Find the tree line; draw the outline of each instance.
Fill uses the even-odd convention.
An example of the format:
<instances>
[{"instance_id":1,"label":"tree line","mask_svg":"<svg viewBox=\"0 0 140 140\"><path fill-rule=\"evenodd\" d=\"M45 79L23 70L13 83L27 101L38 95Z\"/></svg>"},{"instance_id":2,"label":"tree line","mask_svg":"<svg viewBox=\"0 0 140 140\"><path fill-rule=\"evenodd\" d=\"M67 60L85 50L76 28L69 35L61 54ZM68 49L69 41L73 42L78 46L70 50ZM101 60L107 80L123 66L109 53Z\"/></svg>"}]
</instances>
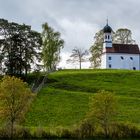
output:
<instances>
[{"instance_id":1,"label":"tree line","mask_svg":"<svg viewBox=\"0 0 140 140\"><path fill-rule=\"evenodd\" d=\"M28 73L31 71L39 70L42 67L44 67L46 71L50 70L50 71L55 69L57 64L60 60L60 51L62 47L63 49L64 43L64 42L59 32L53 31L55 30L46 23L45 22L42 26L42 33L40 33L31 29L31 26L24 24L20 24L12 22L8 22L10 21L4 19L0 19L0 67L1 73L7 74L8 75L22 77L26 78ZM42 65L40 62L42 62L43 66Z\"/></svg>"},{"instance_id":2,"label":"tree line","mask_svg":"<svg viewBox=\"0 0 140 140\"><path fill-rule=\"evenodd\" d=\"M64 41L65 40L61 39L61 34L48 25L48 23L44 23L42 26L42 33L40 33L31 29L31 26L24 24L20 24L13 22L8 22L10 21L4 19L0 19L0 69L1 73L10 75L14 76L23 77L26 79L27 75L30 71L34 71L43 69L43 67L45 71L52 71L56 69L56 67L60 61L60 54L61 50L64 46ZM101 56L103 48L104 34L102 29L95 34L93 44L90 48L89 50L85 50L79 47L74 47L72 50L72 54L70 55L70 59L67 60L68 63L78 63L79 65L79 69L83 68L82 67L82 62L86 62L86 61L90 60L91 64L91 67L95 68L99 68L101 63ZM134 44L135 42L132 37L132 33L131 30L123 28L119 28L115 33L113 30L112 35L113 43L130 44ZM89 59L87 57L90 52L91 56Z\"/></svg>"}]
</instances>

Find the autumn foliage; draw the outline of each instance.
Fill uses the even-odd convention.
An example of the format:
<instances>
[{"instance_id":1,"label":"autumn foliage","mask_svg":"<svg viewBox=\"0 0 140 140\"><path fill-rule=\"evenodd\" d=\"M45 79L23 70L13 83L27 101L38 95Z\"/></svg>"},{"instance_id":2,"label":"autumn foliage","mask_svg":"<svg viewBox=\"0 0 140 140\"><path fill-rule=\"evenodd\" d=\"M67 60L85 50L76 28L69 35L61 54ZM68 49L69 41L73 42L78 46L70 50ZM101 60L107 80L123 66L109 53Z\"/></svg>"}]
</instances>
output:
<instances>
[{"instance_id":1,"label":"autumn foliage","mask_svg":"<svg viewBox=\"0 0 140 140\"><path fill-rule=\"evenodd\" d=\"M32 95L31 91L28 87L27 83L23 82L22 80L15 77L5 76L2 80L0 84L0 92L1 112L1 116L5 118L6 122L9 124L10 128L10 136L13 137L13 133L14 127L15 124L20 122L23 117L25 113L25 111L30 100L31 95Z\"/></svg>"}]
</instances>

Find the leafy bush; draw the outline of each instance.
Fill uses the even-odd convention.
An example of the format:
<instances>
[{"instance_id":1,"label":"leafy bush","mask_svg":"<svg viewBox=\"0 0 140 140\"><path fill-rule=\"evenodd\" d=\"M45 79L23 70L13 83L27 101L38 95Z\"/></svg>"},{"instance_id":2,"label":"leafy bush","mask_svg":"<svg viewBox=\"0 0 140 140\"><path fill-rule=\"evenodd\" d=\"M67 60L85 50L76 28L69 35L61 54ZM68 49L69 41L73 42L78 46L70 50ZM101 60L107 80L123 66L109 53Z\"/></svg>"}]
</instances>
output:
<instances>
[{"instance_id":1,"label":"leafy bush","mask_svg":"<svg viewBox=\"0 0 140 140\"><path fill-rule=\"evenodd\" d=\"M90 138L94 136L95 128L91 123L89 120L84 120L86 121L83 121L78 129L74 130L74 135L73 133L74 137L79 138Z\"/></svg>"},{"instance_id":2,"label":"leafy bush","mask_svg":"<svg viewBox=\"0 0 140 140\"><path fill-rule=\"evenodd\" d=\"M65 128L59 128L61 127L57 128L56 133L56 137L63 138L71 138L72 136L72 132L69 130Z\"/></svg>"},{"instance_id":3,"label":"leafy bush","mask_svg":"<svg viewBox=\"0 0 140 140\"><path fill-rule=\"evenodd\" d=\"M34 131L32 135L32 138L52 138L56 137L56 136L48 131L44 128L42 127L37 127Z\"/></svg>"},{"instance_id":4,"label":"leafy bush","mask_svg":"<svg viewBox=\"0 0 140 140\"><path fill-rule=\"evenodd\" d=\"M110 134L110 137L119 138L140 138L140 129L134 125L130 123L116 123L112 124L112 126L111 130L112 130Z\"/></svg>"},{"instance_id":5,"label":"leafy bush","mask_svg":"<svg viewBox=\"0 0 140 140\"><path fill-rule=\"evenodd\" d=\"M95 96L90 99L92 99L90 103L90 108L91 110L89 114L91 115L88 115L92 117L90 118L96 121L95 122L99 125L100 125L104 132L105 137L108 137L110 134L110 129L109 129L113 119L116 116L117 112L117 101L115 96L110 92L102 90L103 91L99 91L101 92L95 94Z\"/></svg>"},{"instance_id":6,"label":"leafy bush","mask_svg":"<svg viewBox=\"0 0 140 140\"><path fill-rule=\"evenodd\" d=\"M16 127L15 133L14 137L17 138L31 138L32 137L30 129L26 127Z\"/></svg>"},{"instance_id":7,"label":"leafy bush","mask_svg":"<svg viewBox=\"0 0 140 140\"><path fill-rule=\"evenodd\" d=\"M0 138L9 138L10 137L10 133L7 128L8 127L4 127L0 128ZM9 133L8 134L8 132L9 132Z\"/></svg>"}]
</instances>

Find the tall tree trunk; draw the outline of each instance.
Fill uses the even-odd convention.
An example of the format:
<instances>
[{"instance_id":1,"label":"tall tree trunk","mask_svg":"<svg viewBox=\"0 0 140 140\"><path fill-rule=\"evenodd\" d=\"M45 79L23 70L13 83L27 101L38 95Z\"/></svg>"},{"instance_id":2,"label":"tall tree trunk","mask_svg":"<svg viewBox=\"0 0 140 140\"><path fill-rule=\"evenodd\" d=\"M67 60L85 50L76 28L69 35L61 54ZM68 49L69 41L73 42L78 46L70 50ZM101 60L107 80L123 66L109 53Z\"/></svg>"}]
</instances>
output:
<instances>
[{"instance_id":1,"label":"tall tree trunk","mask_svg":"<svg viewBox=\"0 0 140 140\"><path fill-rule=\"evenodd\" d=\"M11 130L10 134L10 138L13 139L14 133L14 122L12 118L11 123L11 128L10 132Z\"/></svg>"},{"instance_id":2,"label":"tall tree trunk","mask_svg":"<svg viewBox=\"0 0 140 140\"><path fill-rule=\"evenodd\" d=\"M81 68L81 61L80 63L80 70Z\"/></svg>"},{"instance_id":3,"label":"tall tree trunk","mask_svg":"<svg viewBox=\"0 0 140 140\"><path fill-rule=\"evenodd\" d=\"M28 69L26 65L25 70L25 81L27 78Z\"/></svg>"},{"instance_id":4,"label":"tall tree trunk","mask_svg":"<svg viewBox=\"0 0 140 140\"><path fill-rule=\"evenodd\" d=\"M80 57L79 61L80 59L79 63L79 67L81 71L81 64L82 62Z\"/></svg>"}]
</instances>

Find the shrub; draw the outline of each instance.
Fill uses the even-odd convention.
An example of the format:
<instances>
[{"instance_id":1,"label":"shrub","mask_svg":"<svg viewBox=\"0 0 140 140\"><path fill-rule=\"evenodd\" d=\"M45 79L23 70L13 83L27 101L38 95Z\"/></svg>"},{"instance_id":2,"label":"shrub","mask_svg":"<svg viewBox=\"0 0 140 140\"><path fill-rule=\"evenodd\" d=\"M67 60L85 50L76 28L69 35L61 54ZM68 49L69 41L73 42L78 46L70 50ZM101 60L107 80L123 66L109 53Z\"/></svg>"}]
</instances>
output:
<instances>
[{"instance_id":1,"label":"shrub","mask_svg":"<svg viewBox=\"0 0 140 140\"><path fill-rule=\"evenodd\" d=\"M0 138L9 138L10 137L10 133L9 135L7 127L2 127L4 128L0 128Z\"/></svg>"},{"instance_id":2,"label":"shrub","mask_svg":"<svg viewBox=\"0 0 140 140\"><path fill-rule=\"evenodd\" d=\"M50 138L55 136L49 132L46 131L45 128L39 127L37 127L32 135L33 138Z\"/></svg>"},{"instance_id":3,"label":"shrub","mask_svg":"<svg viewBox=\"0 0 140 140\"><path fill-rule=\"evenodd\" d=\"M113 125L112 123L112 127L111 131L112 129L110 137L119 138L139 138L140 136L140 129L134 125L130 123L114 123Z\"/></svg>"},{"instance_id":4,"label":"shrub","mask_svg":"<svg viewBox=\"0 0 140 140\"><path fill-rule=\"evenodd\" d=\"M14 138L31 138L32 137L30 129L26 127L21 127L17 126L15 129L15 133Z\"/></svg>"},{"instance_id":5,"label":"shrub","mask_svg":"<svg viewBox=\"0 0 140 140\"><path fill-rule=\"evenodd\" d=\"M83 121L78 129L74 130L74 135L73 133L74 137L79 138L89 138L94 136L95 127L93 126L89 120L84 120L86 121Z\"/></svg>"},{"instance_id":6,"label":"shrub","mask_svg":"<svg viewBox=\"0 0 140 140\"><path fill-rule=\"evenodd\" d=\"M89 115L97 124L101 126L104 132L105 137L107 137L111 134L109 134L110 129L109 129L114 117L116 116L117 112L117 101L115 96L110 92L102 90L93 97L92 98L92 99L90 103L90 107L91 111L90 111Z\"/></svg>"},{"instance_id":7,"label":"shrub","mask_svg":"<svg viewBox=\"0 0 140 140\"><path fill-rule=\"evenodd\" d=\"M63 138L71 138L72 136L72 132L65 128L61 128L59 127L56 131L56 137Z\"/></svg>"}]
</instances>

